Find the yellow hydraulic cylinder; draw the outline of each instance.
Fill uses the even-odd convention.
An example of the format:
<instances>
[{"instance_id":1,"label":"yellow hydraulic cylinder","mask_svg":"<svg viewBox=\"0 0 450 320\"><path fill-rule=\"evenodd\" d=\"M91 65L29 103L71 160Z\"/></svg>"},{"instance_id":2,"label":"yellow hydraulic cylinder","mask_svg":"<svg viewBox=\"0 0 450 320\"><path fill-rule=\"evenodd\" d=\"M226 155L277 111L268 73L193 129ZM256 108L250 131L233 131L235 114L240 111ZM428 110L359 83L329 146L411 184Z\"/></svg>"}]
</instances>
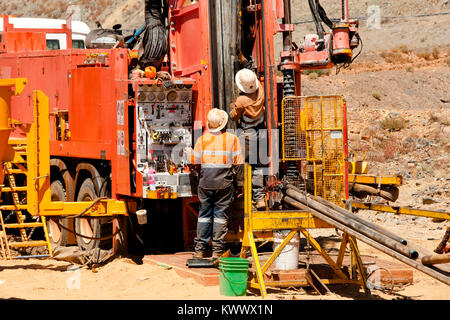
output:
<instances>
[{"instance_id":1,"label":"yellow hydraulic cylinder","mask_svg":"<svg viewBox=\"0 0 450 320\"><path fill-rule=\"evenodd\" d=\"M11 161L14 154L12 148L8 145L8 141L10 134L12 130L11 107L11 97L19 95L21 93L27 82L27 79L23 78L16 78L14 79L0 79L0 161Z\"/></svg>"}]
</instances>

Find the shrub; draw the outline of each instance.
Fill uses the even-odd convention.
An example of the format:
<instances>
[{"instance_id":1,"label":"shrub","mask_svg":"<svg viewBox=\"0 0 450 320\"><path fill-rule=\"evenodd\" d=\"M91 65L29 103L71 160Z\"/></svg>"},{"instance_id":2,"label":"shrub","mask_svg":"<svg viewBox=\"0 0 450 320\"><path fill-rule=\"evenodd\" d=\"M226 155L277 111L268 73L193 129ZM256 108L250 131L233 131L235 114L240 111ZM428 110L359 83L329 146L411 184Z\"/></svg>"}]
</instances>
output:
<instances>
[{"instance_id":1,"label":"shrub","mask_svg":"<svg viewBox=\"0 0 450 320\"><path fill-rule=\"evenodd\" d=\"M308 78L311 79L317 79L319 77L318 73L314 72L312 72L308 74Z\"/></svg>"},{"instance_id":2,"label":"shrub","mask_svg":"<svg viewBox=\"0 0 450 320\"><path fill-rule=\"evenodd\" d=\"M384 129L390 131L399 131L404 128L405 128L406 124L406 120L399 114L395 113L390 113L386 118L380 121L380 127Z\"/></svg>"},{"instance_id":3,"label":"shrub","mask_svg":"<svg viewBox=\"0 0 450 320\"><path fill-rule=\"evenodd\" d=\"M399 45L399 49L402 53L407 54L408 54L412 51L405 45L401 45L400 47Z\"/></svg>"},{"instance_id":4,"label":"shrub","mask_svg":"<svg viewBox=\"0 0 450 320\"><path fill-rule=\"evenodd\" d=\"M330 75L330 70L324 69L315 69L313 70L304 70L303 73L304 75L311 76L312 74L312 78L316 79L318 77L326 75Z\"/></svg>"},{"instance_id":5,"label":"shrub","mask_svg":"<svg viewBox=\"0 0 450 320\"><path fill-rule=\"evenodd\" d=\"M439 115L433 112L429 112L428 117L429 115L429 121L432 122L439 122L440 120L440 119Z\"/></svg>"},{"instance_id":6,"label":"shrub","mask_svg":"<svg viewBox=\"0 0 450 320\"><path fill-rule=\"evenodd\" d=\"M439 59L440 53L439 49L436 47L434 48L433 49L431 54L434 59Z\"/></svg>"},{"instance_id":7,"label":"shrub","mask_svg":"<svg viewBox=\"0 0 450 320\"><path fill-rule=\"evenodd\" d=\"M377 92L373 92L372 95L374 98L380 101L381 99L381 94Z\"/></svg>"},{"instance_id":8,"label":"shrub","mask_svg":"<svg viewBox=\"0 0 450 320\"><path fill-rule=\"evenodd\" d=\"M380 53L380 55L386 62L396 64L401 64L407 62L407 58L406 60L401 53L397 51L391 52L384 51Z\"/></svg>"}]
</instances>

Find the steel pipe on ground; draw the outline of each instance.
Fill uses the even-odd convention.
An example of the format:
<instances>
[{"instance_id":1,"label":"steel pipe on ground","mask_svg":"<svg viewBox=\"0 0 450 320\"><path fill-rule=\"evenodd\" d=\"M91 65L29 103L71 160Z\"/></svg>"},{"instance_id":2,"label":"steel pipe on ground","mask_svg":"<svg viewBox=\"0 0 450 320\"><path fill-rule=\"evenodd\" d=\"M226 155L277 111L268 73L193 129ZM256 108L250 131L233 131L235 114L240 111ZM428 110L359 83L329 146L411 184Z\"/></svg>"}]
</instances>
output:
<instances>
[{"instance_id":1,"label":"steel pipe on ground","mask_svg":"<svg viewBox=\"0 0 450 320\"><path fill-rule=\"evenodd\" d=\"M414 260L394 250L383 244L376 241L353 229L311 208L307 208L309 212L316 217L325 222L336 227L346 233L381 251L414 268L450 286L450 277L446 276L441 273L426 266L421 263ZM301 210L305 210L305 205L288 196L283 199L287 204L293 207Z\"/></svg>"},{"instance_id":2,"label":"steel pipe on ground","mask_svg":"<svg viewBox=\"0 0 450 320\"><path fill-rule=\"evenodd\" d=\"M307 196L323 205L331 208L332 209L337 211L346 217L354 220L372 229L377 231L382 234L404 245L407 245L407 241L388 230L385 229L370 222L365 220L350 212L341 207L340 207L333 203L329 202L324 199L310 195ZM302 193L302 191L292 185L287 185L287 188L292 189L299 193Z\"/></svg>"},{"instance_id":3,"label":"steel pipe on ground","mask_svg":"<svg viewBox=\"0 0 450 320\"><path fill-rule=\"evenodd\" d=\"M406 246L401 244L385 235L362 224L341 214L335 210L323 205L316 201L310 198L306 199L304 194L298 192L292 189L287 189L286 193L288 196L301 203L320 212L352 229L356 230L361 233L374 240L379 242L400 253L413 259L416 259L418 256L418 252Z\"/></svg>"},{"instance_id":4,"label":"steel pipe on ground","mask_svg":"<svg viewBox=\"0 0 450 320\"><path fill-rule=\"evenodd\" d=\"M439 264L448 263L450 262L450 254L443 254L441 255L437 254L435 255L425 256L421 258L422 264L427 265Z\"/></svg>"}]
</instances>

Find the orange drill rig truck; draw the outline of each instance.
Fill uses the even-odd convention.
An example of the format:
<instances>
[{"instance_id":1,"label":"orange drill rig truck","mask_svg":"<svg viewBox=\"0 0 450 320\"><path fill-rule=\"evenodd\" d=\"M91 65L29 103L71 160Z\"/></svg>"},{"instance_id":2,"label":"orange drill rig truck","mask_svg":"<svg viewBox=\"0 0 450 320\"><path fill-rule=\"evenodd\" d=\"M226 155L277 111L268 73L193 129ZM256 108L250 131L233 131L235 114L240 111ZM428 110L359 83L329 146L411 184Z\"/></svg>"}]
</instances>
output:
<instances>
[{"instance_id":1,"label":"orange drill rig truck","mask_svg":"<svg viewBox=\"0 0 450 320\"><path fill-rule=\"evenodd\" d=\"M339 19L331 21L318 1L309 1L317 32L306 36L298 46L292 40L294 25L291 20L291 4L289 0L241 0L232 2L224 0L147 0L144 26L127 35L117 26L110 30L100 28L91 32L86 39L86 48L73 48L70 19L58 29L18 28L4 15L0 46L0 78L28 78L28 83L21 95L12 98L11 115L17 125L12 135L16 139L23 137L19 124L32 122L32 92L39 89L48 96L50 105L50 156L52 201L83 201L106 197L127 202L128 215L114 220L89 217L71 219L49 216L48 225L51 244L63 246L76 243L84 251L104 245L98 239L119 228L129 231L129 247L172 252L191 245L196 222L195 215L197 173L190 168L185 152L185 147L191 147L206 125L206 116L211 107L230 111L230 103L236 98L234 76L244 66L255 71L264 88L266 129L270 136L281 128L282 116L281 108L284 97L301 96L300 77L302 70L330 68L336 65L348 65L355 58L353 52L359 45L358 20L350 20L348 0L341 0L342 9ZM268 141L268 152L271 162L267 164L266 195L270 208L279 204L275 186L282 180L299 180L305 161L295 157L288 161L281 156L280 140L271 137ZM66 50L46 50L46 34L64 34L66 41ZM135 212L142 209L147 210L148 223L145 227L137 224ZM275 52L274 38L278 33L283 37L283 48L280 54ZM346 198L347 174L346 168L343 176L345 188L338 197ZM140 234L141 244L132 235L134 231ZM277 72L283 73L282 81L277 81ZM345 133L341 138L343 149L346 145ZM117 246L116 240L105 246ZM304 147L294 145L296 152Z\"/></svg>"}]
</instances>

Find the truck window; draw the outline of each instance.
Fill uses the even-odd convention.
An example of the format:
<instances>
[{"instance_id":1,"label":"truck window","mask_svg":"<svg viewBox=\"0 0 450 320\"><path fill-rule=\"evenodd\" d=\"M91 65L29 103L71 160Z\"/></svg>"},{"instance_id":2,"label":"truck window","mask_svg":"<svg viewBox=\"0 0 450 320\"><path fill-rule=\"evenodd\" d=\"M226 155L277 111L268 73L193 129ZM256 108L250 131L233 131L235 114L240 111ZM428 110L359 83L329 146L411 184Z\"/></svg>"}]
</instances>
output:
<instances>
[{"instance_id":1,"label":"truck window","mask_svg":"<svg viewBox=\"0 0 450 320\"><path fill-rule=\"evenodd\" d=\"M75 49L83 49L85 48L84 43L84 41L82 40L72 40L72 48Z\"/></svg>"},{"instance_id":2,"label":"truck window","mask_svg":"<svg viewBox=\"0 0 450 320\"><path fill-rule=\"evenodd\" d=\"M46 42L46 46L47 50L59 50L60 48L59 40L47 39Z\"/></svg>"}]
</instances>

